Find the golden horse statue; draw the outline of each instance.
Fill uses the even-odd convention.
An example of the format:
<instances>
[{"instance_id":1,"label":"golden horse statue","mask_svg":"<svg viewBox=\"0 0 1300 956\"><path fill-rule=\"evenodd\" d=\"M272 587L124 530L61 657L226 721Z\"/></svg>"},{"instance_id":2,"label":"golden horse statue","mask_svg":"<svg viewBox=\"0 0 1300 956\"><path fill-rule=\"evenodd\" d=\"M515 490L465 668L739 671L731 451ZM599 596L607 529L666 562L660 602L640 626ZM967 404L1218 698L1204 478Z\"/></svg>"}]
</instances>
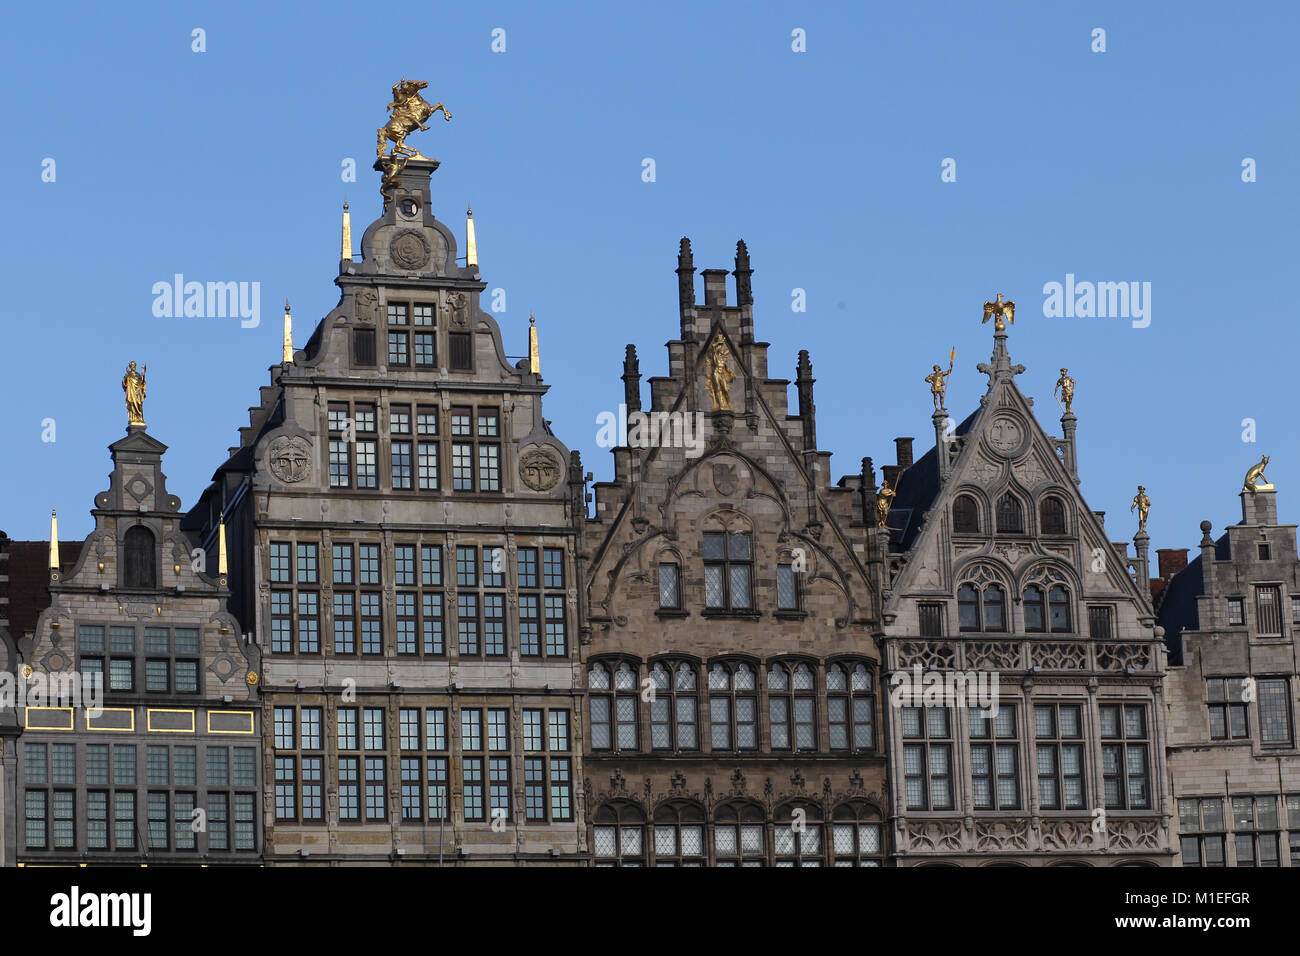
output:
<instances>
[{"instance_id":1,"label":"golden horse statue","mask_svg":"<svg viewBox=\"0 0 1300 956\"><path fill-rule=\"evenodd\" d=\"M1245 477L1243 491L1255 495L1258 490L1272 490L1272 485L1268 483L1264 471L1270 460L1270 456L1265 455L1260 462L1250 468Z\"/></svg>"},{"instance_id":2,"label":"golden horse statue","mask_svg":"<svg viewBox=\"0 0 1300 956\"><path fill-rule=\"evenodd\" d=\"M427 82L403 79L391 89L393 98L386 108L392 112L389 121L377 130L377 156L383 159L386 140L394 144L389 158L401 155L411 158L424 159L418 150L405 146L404 139L413 131L430 129L423 122L440 110L447 122L453 118L442 102L431 105L420 95L420 91L428 87Z\"/></svg>"}]
</instances>

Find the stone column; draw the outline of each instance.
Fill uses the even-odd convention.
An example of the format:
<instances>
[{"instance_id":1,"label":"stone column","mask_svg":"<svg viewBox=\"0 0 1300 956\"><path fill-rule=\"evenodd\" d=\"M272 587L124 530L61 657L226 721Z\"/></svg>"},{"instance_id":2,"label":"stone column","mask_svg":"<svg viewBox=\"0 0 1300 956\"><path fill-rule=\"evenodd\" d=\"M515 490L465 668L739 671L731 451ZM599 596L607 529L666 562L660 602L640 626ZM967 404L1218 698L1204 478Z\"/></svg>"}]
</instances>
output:
<instances>
[{"instance_id":1,"label":"stone column","mask_svg":"<svg viewBox=\"0 0 1300 956\"><path fill-rule=\"evenodd\" d=\"M935 432L935 445L938 464L940 485L944 482L951 470L952 460L950 440L946 434L949 417L947 410L941 407L932 413L932 420Z\"/></svg>"},{"instance_id":2,"label":"stone column","mask_svg":"<svg viewBox=\"0 0 1300 956\"><path fill-rule=\"evenodd\" d=\"M1137 576L1138 589L1149 607L1151 602L1150 593L1149 562L1148 550L1149 544L1149 537L1145 531L1138 531L1134 537L1134 543L1136 555L1133 563Z\"/></svg>"},{"instance_id":3,"label":"stone column","mask_svg":"<svg viewBox=\"0 0 1300 956\"><path fill-rule=\"evenodd\" d=\"M1079 482L1075 436L1077 424L1077 417L1071 412L1065 412L1061 418L1061 422L1063 433L1062 446L1064 453L1064 463L1068 471L1075 482Z\"/></svg>"}]
</instances>

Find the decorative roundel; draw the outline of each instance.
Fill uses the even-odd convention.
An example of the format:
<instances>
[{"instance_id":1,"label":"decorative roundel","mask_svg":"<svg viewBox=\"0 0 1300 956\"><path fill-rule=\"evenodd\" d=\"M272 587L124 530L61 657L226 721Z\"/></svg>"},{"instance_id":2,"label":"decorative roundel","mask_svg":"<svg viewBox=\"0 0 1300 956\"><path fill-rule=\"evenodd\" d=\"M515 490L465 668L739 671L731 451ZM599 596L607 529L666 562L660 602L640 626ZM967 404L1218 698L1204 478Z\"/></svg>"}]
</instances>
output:
<instances>
[{"instance_id":1,"label":"decorative roundel","mask_svg":"<svg viewBox=\"0 0 1300 956\"><path fill-rule=\"evenodd\" d=\"M986 432L985 441L990 450L1000 457L1008 459L1018 458L1025 453L1030 441L1029 432L1023 421L1017 416L1002 412L995 417Z\"/></svg>"},{"instance_id":2,"label":"decorative roundel","mask_svg":"<svg viewBox=\"0 0 1300 956\"><path fill-rule=\"evenodd\" d=\"M402 270L411 271L421 271L428 265L431 249L429 241L422 230L407 229L398 232L389 242L389 253L392 263Z\"/></svg>"},{"instance_id":3,"label":"decorative roundel","mask_svg":"<svg viewBox=\"0 0 1300 956\"><path fill-rule=\"evenodd\" d=\"M259 677L255 671L250 670L246 675L246 683L250 686L254 686L258 684Z\"/></svg>"}]
</instances>

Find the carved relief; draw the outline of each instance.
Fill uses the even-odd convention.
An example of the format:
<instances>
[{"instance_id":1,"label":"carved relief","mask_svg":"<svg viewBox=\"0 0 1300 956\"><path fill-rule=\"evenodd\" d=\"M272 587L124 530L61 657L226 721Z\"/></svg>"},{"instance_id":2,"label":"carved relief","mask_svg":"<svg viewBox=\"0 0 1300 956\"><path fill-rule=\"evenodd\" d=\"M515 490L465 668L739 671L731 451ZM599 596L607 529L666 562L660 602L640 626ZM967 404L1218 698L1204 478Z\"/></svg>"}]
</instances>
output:
<instances>
[{"instance_id":1,"label":"carved relief","mask_svg":"<svg viewBox=\"0 0 1300 956\"><path fill-rule=\"evenodd\" d=\"M929 821L925 822L908 822L906 830L906 838L909 850L960 850L962 839L962 825L960 821Z\"/></svg>"},{"instance_id":2,"label":"carved relief","mask_svg":"<svg viewBox=\"0 0 1300 956\"><path fill-rule=\"evenodd\" d=\"M282 436L276 438L269 447L265 457L270 472L279 481L285 483L295 483L303 480L309 476L311 471L311 445L307 440L299 436Z\"/></svg>"},{"instance_id":3,"label":"carved relief","mask_svg":"<svg viewBox=\"0 0 1300 956\"><path fill-rule=\"evenodd\" d=\"M967 668L978 670L1017 670L1022 669L1020 646L1017 642L990 642L967 644L966 663Z\"/></svg>"},{"instance_id":4,"label":"carved relief","mask_svg":"<svg viewBox=\"0 0 1300 956\"><path fill-rule=\"evenodd\" d=\"M354 300L354 318L361 323L371 323L375 321L378 302L377 294L372 290L366 289L356 293Z\"/></svg>"},{"instance_id":5,"label":"carved relief","mask_svg":"<svg viewBox=\"0 0 1300 956\"><path fill-rule=\"evenodd\" d=\"M1091 821L1059 820L1045 820L1041 826L1041 841L1043 849L1068 851L1089 850L1094 849L1094 837L1091 826Z\"/></svg>"},{"instance_id":6,"label":"carved relief","mask_svg":"<svg viewBox=\"0 0 1300 956\"><path fill-rule=\"evenodd\" d=\"M1081 670L1087 668L1087 654L1084 646L1080 644L1062 643L1031 643L1031 665L1048 671L1055 670Z\"/></svg>"},{"instance_id":7,"label":"carved relief","mask_svg":"<svg viewBox=\"0 0 1300 956\"><path fill-rule=\"evenodd\" d=\"M519 471L521 479L527 487L535 491L550 491L559 484L562 473L561 464L552 453L542 447L535 447L526 451L520 456Z\"/></svg>"},{"instance_id":8,"label":"carved relief","mask_svg":"<svg viewBox=\"0 0 1300 956\"><path fill-rule=\"evenodd\" d=\"M1012 458L1020 449L1025 439L1024 427L1014 418L1006 414L997 416L991 424L987 433L987 440L989 447L999 454Z\"/></svg>"},{"instance_id":9,"label":"carved relief","mask_svg":"<svg viewBox=\"0 0 1300 956\"><path fill-rule=\"evenodd\" d=\"M1108 817L1107 828L1107 850L1144 849L1159 849L1160 845L1158 821L1152 820L1118 820Z\"/></svg>"},{"instance_id":10,"label":"carved relief","mask_svg":"<svg viewBox=\"0 0 1300 956\"><path fill-rule=\"evenodd\" d=\"M1020 819L976 824L975 833L976 849L981 851L1017 849L1027 849L1029 844L1029 824L1027 820Z\"/></svg>"},{"instance_id":11,"label":"carved relief","mask_svg":"<svg viewBox=\"0 0 1300 956\"><path fill-rule=\"evenodd\" d=\"M409 271L422 271L429 262L431 250L430 242L422 230L406 229L395 233L389 244L389 255L393 264L401 269Z\"/></svg>"},{"instance_id":12,"label":"carved relief","mask_svg":"<svg viewBox=\"0 0 1300 956\"><path fill-rule=\"evenodd\" d=\"M898 667L905 668L919 663L924 669L933 666L943 668L950 668L954 666L956 658L955 645L947 643L913 642L903 642L898 645Z\"/></svg>"},{"instance_id":13,"label":"carved relief","mask_svg":"<svg viewBox=\"0 0 1300 956\"><path fill-rule=\"evenodd\" d=\"M1100 644L1097 649L1097 665L1099 669L1109 671L1123 671L1130 667L1136 670L1142 671L1151 670L1151 651L1147 646L1138 644Z\"/></svg>"}]
</instances>

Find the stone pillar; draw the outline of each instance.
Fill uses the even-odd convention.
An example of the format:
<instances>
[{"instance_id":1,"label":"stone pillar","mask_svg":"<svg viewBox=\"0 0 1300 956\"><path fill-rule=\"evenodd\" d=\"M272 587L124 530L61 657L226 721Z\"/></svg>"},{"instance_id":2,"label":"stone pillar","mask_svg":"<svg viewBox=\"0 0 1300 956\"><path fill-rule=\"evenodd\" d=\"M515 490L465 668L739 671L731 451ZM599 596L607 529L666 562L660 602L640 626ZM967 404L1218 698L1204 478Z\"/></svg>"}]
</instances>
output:
<instances>
[{"instance_id":1,"label":"stone pillar","mask_svg":"<svg viewBox=\"0 0 1300 956\"><path fill-rule=\"evenodd\" d=\"M1243 490L1239 495L1242 505L1243 524L1255 526L1277 526L1276 491L1270 486L1266 487L1261 486L1252 494Z\"/></svg>"},{"instance_id":2,"label":"stone pillar","mask_svg":"<svg viewBox=\"0 0 1300 956\"><path fill-rule=\"evenodd\" d=\"M944 482L950 472L952 463L952 445L956 442L951 442L946 434L949 417L946 408L941 408L932 413L932 420L935 432L935 444L940 484Z\"/></svg>"},{"instance_id":3,"label":"stone pillar","mask_svg":"<svg viewBox=\"0 0 1300 956\"><path fill-rule=\"evenodd\" d=\"M1062 447L1064 454L1064 463L1070 475L1077 484L1079 480L1077 465L1077 455L1075 439L1075 435L1077 424L1077 417L1071 412L1065 412L1061 418L1061 423L1063 432Z\"/></svg>"},{"instance_id":4,"label":"stone pillar","mask_svg":"<svg viewBox=\"0 0 1300 956\"><path fill-rule=\"evenodd\" d=\"M1149 562L1149 535L1144 531L1139 531L1134 535L1135 557L1133 564L1136 572L1138 589L1149 606L1151 602L1150 591Z\"/></svg>"}]
</instances>

